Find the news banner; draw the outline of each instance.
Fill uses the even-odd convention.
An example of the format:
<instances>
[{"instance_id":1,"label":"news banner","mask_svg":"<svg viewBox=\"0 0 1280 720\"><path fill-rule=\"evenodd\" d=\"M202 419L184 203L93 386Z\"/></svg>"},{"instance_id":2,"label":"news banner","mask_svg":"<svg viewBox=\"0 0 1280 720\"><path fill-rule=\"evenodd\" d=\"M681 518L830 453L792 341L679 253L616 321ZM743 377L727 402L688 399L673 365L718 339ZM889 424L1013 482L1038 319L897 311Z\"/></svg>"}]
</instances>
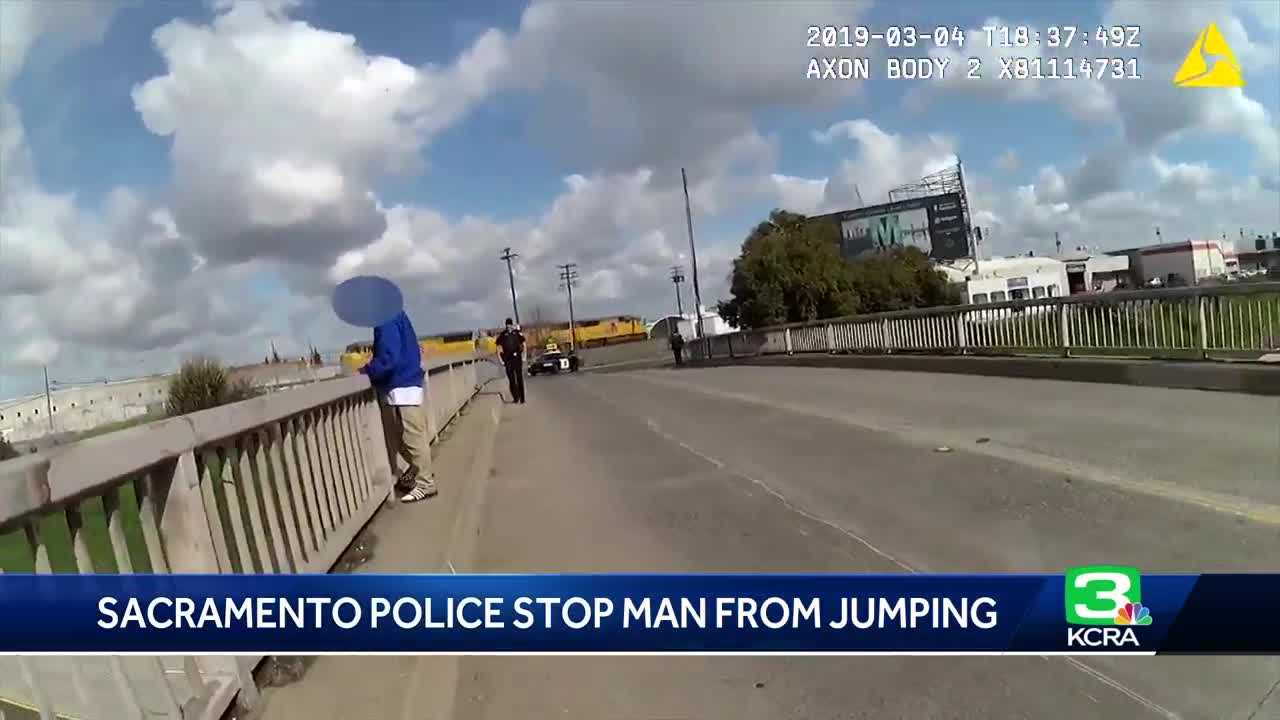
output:
<instances>
[{"instance_id":1,"label":"news banner","mask_svg":"<svg viewBox=\"0 0 1280 720\"><path fill-rule=\"evenodd\" d=\"M1280 651L1280 575L1212 574L1147 574L1124 566L1088 566L1057 574L760 575L756 574L610 575L0 575L0 652L22 654L686 654L1273 654Z\"/></svg>"}]
</instances>

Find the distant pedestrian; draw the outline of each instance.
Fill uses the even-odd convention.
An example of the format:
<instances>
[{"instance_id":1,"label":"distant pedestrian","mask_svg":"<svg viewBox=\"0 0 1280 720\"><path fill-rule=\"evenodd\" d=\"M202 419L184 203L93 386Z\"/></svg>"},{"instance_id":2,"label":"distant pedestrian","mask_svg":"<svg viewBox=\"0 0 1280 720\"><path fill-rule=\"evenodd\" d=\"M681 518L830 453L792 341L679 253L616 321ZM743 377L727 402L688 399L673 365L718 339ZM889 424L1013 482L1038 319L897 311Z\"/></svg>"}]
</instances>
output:
<instances>
[{"instance_id":1,"label":"distant pedestrian","mask_svg":"<svg viewBox=\"0 0 1280 720\"><path fill-rule=\"evenodd\" d=\"M438 494L432 471L430 441L426 417L423 408L425 375L421 363L421 351L415 331L407 315L401 310L393 318L374 328L372 358L359 371L368 376L377 393L389 458L394 472L397 453L409 464L396 480L395 492L401 502L410 503L419 501Z\"/></svg>"},{"instance_id":2,"label":"distant pedestrian","mask_svg":"<svg viewBox=\"0 0 1280 720\"><path fill-rule=\"evenodd\" d=\"M504 329L497 337L496 342L500 356L506 372L513 403L525 404L525 391L523 373L523 355L526 341L524 337L514 325L511 318L506 318Z\"/></svg>"},{"instance_id":3,"label":"distant pedestrian","mask_svg":"<svg viewBox=\"0 0 1280 720\"><path fill-rule=\"evenodd\" d=\"M685 341L681 333L677 331L671 333L669 340L670 345L674 358L675 364L678 366L683 364L683 350Z\"/></svg>"}]
</instances>

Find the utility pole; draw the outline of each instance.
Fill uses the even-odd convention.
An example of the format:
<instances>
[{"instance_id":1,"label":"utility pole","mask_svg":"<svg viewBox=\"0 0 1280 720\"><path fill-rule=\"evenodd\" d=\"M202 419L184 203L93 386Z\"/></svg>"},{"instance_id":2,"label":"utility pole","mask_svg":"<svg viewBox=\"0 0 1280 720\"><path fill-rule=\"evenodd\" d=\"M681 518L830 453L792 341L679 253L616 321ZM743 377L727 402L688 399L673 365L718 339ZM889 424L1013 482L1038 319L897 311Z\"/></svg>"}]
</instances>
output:
<instances>
[{"instance_id":1,"label":"utility pole","mask_svg":"<svg viewBox=\"0 0 1280 720\"><path fill-rule=\"evenodd\" d=\"M499 258L506 261L509 278L514 323L519 327L520 321L518 310L513 271L511 262L513 258L518 258L519 255L511 252L511 248L507 247Z\"/></svg>"},{"instance_id":2,"label":"utility pole","mask_svg":"<svg viewBox=\"0 0 1280 720\"><path fill-rule=\"evenodd\" d=\"M680 290L680 284L686 280L681 266L676 265L671 267L671 273L670 277L675 288L677 303L678 314L681 320L683 320L683 315L682 298ZM676 329L668 327L669 335L678 330L678 323Z\"/></svg>"},{"instance_id":3,"label":"utility pole","mask_svg":"<svg viewBox=\"0 0 1280 720\"><path fill-rule=\"evenodd\" d=\"M983 238L981 227L975 226L973 229L973 249L974 271L975 276L980 273L980 248Z\"/></svg>"},{"instance_id":4,"label":"utility pole","mask_svg":"<svg viewBox=\"0 0 1280 720\"><path fill-rule=\"evenodd\" d=\"M576 331L572 289L576 284L579 276L576 270L577 263L569 263L557 266L560 270L560 278L562 282L561 288L566 290L568 294L569 318L569 328L571 340L571 351L576 353Z\"/></svg>"},{"instance_id":5,"label":"utility pole","mask_svg":"<svg viewBox=\"0 0 1280 720\"><path fill-rule=\"evenodd\" d=\"M691 214L687 177L684 167L681 171L685 199L687 224L690 246L693 275L693 284L695 296L695 311L697 315L696 332L699 339L704 337L702 310L696 253Z\"/></svg>"},{"instance_id":6,"label":"utility pole","mask_svg":"<svg viewBox=\"0 0 1280 720\"><path fill-rule=\"evenodd\" d=\"M44 374L45 392L49 431L52 434L54 430L53 415L49 380L47 368L47 365L43 366Z\"/></svg>"}]
</instances>

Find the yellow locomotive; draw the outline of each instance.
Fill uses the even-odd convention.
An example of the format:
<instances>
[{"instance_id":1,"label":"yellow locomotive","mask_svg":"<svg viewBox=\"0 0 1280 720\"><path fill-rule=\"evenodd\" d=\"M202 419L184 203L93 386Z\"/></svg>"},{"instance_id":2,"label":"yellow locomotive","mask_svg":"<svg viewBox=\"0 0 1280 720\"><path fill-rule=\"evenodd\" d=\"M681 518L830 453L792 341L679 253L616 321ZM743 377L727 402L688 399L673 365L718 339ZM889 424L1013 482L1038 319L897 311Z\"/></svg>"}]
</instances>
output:
<instances>
[{"instance_id":1,"label":"yellow locomotive","mask_svg":"<svg viewBox=\"0 0 1280 720\"><path fill-rule=\"evenodd\" d=\"M577 348L594 347L647 339L645 322L641 317L624 315L580 320L574 324ZM465 331L423 336L419 338L423 358L474 352L490 354L497 353L495 338L501 328L481 331ZM540 347L552 342L564 348L573 347L568 322L527 327L524 332L530 347ZM372 343L367 341L349 344L341 358L343 365L354 371L366 364L371 357Z\"/></svg>"},{"instance_id":2,"label":"yellow locomotive","mask_svg":"<svg viewBox=\"0 0 1280 720\"><path fill-rule=\"evenodd\" d=\"M419 337L419 344L424 358L467 353L496 353L496 344L491 334L475 331L466 331L424 336ZM368 363L372 355L372 343L367 341L349 344L340 359L343 365L354 371Z\"/></svg>"},{"instance_id":3,"label":"yellow locomotive","mask_svg":"<svg viewBox=\"0 0 1280 720\"><path fill-rule=\"evenodd\" d=\"M609 316L609 317L586 319L577 321L574 328L577 348L588 348L647 339L646 327L643 319L636 316ZM552 341L562 347L570 347L574 345L570 336L568 322L555 324L541 325L528 328L524 333L531 344L536 347Z\"/></svg>"}]
</instances>

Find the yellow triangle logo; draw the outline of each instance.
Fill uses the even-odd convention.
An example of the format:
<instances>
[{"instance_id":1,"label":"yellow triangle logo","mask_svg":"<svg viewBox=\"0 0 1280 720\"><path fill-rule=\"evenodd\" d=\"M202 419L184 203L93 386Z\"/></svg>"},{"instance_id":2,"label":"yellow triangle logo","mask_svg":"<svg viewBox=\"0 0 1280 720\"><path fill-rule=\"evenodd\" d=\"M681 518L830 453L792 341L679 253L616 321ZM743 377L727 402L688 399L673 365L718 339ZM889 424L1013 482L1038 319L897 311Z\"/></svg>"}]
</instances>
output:
<instances>
[{"instance_id":1,"label":"yellow triangle logo","mask_svg":"<svg viewBox=\"0 0 1280 720\"><path fill-rule=\"evenodd\" d=\"M1208 87L1219 88L1242 87L1246 85L1240 66L1228 44L1213 22L1201 31L1182 64L1177 71L1173 80L1174 85L1180 87Z\"/></svg>"}]
</instances>

